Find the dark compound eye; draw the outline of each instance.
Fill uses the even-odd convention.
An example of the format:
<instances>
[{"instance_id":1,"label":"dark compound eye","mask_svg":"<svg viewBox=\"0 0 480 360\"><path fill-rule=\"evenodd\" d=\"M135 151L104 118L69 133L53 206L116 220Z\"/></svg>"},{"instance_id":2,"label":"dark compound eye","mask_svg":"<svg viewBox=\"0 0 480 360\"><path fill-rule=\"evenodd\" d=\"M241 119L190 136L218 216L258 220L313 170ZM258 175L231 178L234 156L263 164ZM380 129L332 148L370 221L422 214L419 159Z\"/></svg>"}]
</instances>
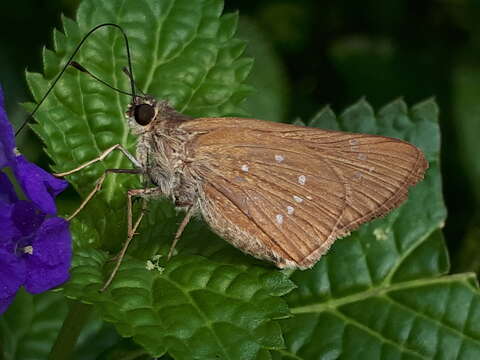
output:
<instances>
[{"instance_id":1,"label":"dark compound eye","mask_svg":"<svg viewBox=\"0 0 480 360\"><path fill-rule=\"evenodd\" d=\"M135 106L134 113L135 121L139 124L143 126L149 124L152 120L155 114L154 107L148 104L141 104Z\"/></svg>"}]
</instances>

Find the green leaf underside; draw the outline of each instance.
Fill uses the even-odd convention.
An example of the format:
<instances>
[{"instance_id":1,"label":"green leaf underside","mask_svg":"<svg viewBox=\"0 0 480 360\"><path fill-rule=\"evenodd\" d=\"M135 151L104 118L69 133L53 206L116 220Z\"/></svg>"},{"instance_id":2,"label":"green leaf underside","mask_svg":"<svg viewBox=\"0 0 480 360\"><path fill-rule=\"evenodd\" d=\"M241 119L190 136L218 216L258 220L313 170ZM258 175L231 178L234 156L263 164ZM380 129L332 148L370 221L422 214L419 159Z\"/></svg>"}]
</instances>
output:
<instances>
[{"instance_id":1,"label":"green leaf underside","mask_svg":"<svg viewBox=\"0 0 480 360\"><path fill-rule=\"evenodd\" d=\"M68 295L96 305L107 321L113 322L122 336L131 337L154 356L160 356L167 350L175 359L241 359L256 359L269 358L267 349L276 349L284 347L279 324L274 319L288 318L289 312L285 302L279 297L291 290L294 286L282 273L255 267L238 266L218 263L199 256L176 256L168 263L163 272L156 270L146 270L146 262L129 258L124 261L115 281L105 293L98 292L105 280L102 267L107 259L105 253L92 249L82 249L77 251L72 270L72 280L68 285Z\"/></svg>"},{"instance_id":2,"label":"green leaf underside","mask_svg":"<svg viewBox=\"0 0 480 360\"><path fill-rule=\"evenodd\" d=\"M365 225L346 239L338 240L329 253L311 270L294 273L291 278L299 288L286 296L293 318L283 321L282 326L288 350L277 351L274 358L291 359L335 358L402 359L460 358L475 359L480 356L480 298L475 276L471 274L444 276L449 270L449 261L440 229L446 217L441 191L441 181L439 167L439 134L437 122L438 111L434 101L428 100L409 109L402 100L394 101L376 114L365 101L361 100L346 110L338 119L330 108L324 108L311 122L312 126L341 130L385 135L404 139L420 147L431 164L424 180L412 189L407 202L388 216Z\"/></svg>"}]
</instances>

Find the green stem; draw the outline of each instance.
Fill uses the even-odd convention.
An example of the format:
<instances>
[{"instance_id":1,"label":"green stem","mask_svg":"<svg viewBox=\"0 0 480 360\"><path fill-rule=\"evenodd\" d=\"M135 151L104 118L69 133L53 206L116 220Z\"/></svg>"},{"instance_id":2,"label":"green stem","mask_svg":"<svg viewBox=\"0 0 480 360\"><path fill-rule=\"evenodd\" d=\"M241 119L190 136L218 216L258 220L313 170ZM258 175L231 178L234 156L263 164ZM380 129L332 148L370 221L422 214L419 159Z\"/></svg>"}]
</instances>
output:
<instances>
[{"instance_id":1,"label":"green stem","mask_svg":"<svg viewBox=\"0 0 480 360\"><path fill-rule=\"evenodd\" d=\"M80 334L83 327L89 319L92 306L77 302L72 301L69 305L69 311L64 321L59 333L48 357L49 360L64 360L71 359L78 337Z\"/></svg>"}]
</instances>

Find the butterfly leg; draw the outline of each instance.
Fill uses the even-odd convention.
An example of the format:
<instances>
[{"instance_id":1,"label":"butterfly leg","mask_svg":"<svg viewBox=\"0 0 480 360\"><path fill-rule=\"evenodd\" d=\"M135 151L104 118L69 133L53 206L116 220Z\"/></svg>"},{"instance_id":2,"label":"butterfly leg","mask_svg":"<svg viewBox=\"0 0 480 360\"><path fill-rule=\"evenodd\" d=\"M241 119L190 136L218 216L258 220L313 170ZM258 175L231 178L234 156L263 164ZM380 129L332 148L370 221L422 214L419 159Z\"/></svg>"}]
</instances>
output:
<instances>
[{"instance_id":1,"label":"butterfly leg","mask_svg":"<svg viewBox=\"0 0 480 360\"><path fill-rule=\"evenodd\" d=\"M107 174L114 173L140 174L144 172L140 169L106 169L100 178L97 180L95 185L91 192L85 198L80 205L67 219L69 221L75 217L87 204L94 196L98 191L100 191Z\"/></svg>"},{"instance_id":2,"label":"butterfly leg","mask_svg":"<svg viewBox=\"0 0 480 360\"><path fill-rule=\"evenodd\" d=\"M186 226L189 222L193 214L195 209L194 205L190 205L190 206L187 210L186 214L182 222L177 230L176 234L173 241L168 254L167 260L168 260L172 257L174 249L184 230Z\"/></svg>"},{"instance_id":3,"label":"butterfly leg","mask_svg":"<svg viewBox=\"0 0 480 360\"><path fill-rule=\"evenodd\" d=\"M137 233L136 232L146 212L147 208L147 198L150 197L158 196L162 194L161 189L157 188L150 188L146 189L136 189L128 190L127 195L127 239L123 245L122 249L116 257L116 261L115 266L109 277L103 286L100 291L102 292L106 290L113 280L119 268L127 250L130 243L133 238ZM135 197L142 197L142 207L141 212L139 216L135 222L133 222L133 213L132 198Z\"/></svg>"},{"instance_id":4,"label":"butterfly leg","mask_svg":"<svg viewBox=\"0 0 480 360\"><path fill-rule=\"evenodd\" d=\"M86 205L101 188L104 181L108 173L122 173L139 174L143 172L141 169L142 167L140 163L125 147L120 144L116 144L106 150L102 153L96 158L89 161L73 169L66 172L54 174L55 176L60 177L68 176L77 172L97 162L104 160L109 154L115 150L121 151L132 163L137 169L107 169L97 181L94 188L87 196L81 204L78 209L74 211L75 212L66 219L69 221L77 215Z\"/></svg>"},{"instance_id":5,"label":"butterfly leg","mask_svg":"<svg viewBox=\"0 0 480 360\"><path fill-rule=\"evenodd\" d=\"M89 161L69 171L61 173L53 174L58 177L62 177L70 175L79 171L97 162L104 160L109 154L115 150L121 151L132 163L137 169L142 167L140 163L125 147L120 144L116 144L106 150L96 158Z\"/></svg>"}]
</instances>

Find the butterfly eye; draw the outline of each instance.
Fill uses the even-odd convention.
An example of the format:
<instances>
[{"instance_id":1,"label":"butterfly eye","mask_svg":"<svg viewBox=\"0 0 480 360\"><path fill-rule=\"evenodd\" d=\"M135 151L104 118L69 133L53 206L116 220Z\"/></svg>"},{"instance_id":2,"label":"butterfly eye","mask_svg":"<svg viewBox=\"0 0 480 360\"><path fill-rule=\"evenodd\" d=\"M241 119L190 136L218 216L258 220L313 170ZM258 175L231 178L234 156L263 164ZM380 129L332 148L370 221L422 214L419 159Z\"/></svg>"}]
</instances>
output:
<instances>
[{"instance_id":1,"label":"butterfly eye","mask_svg":"<svg viewBox=\"0 0 480 360\"><path fill-rule=\"evenodd\" d=\"M136 122L140 125L144 126L150 123L152 120L155 114L154 107L148 104L139 104L141 105L136 105L134 111L134 117Z\"/></svg>"}]
</instances>

